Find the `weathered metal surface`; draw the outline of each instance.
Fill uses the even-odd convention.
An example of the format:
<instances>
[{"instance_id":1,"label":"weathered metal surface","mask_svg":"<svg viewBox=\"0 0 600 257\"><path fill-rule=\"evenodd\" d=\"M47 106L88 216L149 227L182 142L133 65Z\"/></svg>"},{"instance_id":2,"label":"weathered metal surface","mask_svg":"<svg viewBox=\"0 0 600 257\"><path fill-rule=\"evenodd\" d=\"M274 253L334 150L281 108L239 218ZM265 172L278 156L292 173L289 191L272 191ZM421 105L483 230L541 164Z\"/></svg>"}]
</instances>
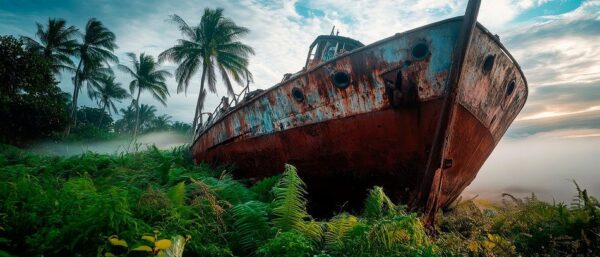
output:
<instances>
[{"instance_id":1,"label":"weathered metal surface","mask_svg":"<svg viewBox=\"0 0 600 257\"><path fill-rule=\"evenodd\" d=\"M472 113L488 128L493 136L496 143L498 142L514 119L523 107L528 94L526 82L520 71L514 62L507 56L502 48L498 47L494 37L482 28L475 31L472 43L474 47L470 48L467 55L467 62L464 66L464 76L461 81L461 85L458 99L459 103ZM489 72L485 72L483 68L485 59L489 56L494 56L494 63L492 68ZM509 83L514 80L515 87L510 95L507 91Z\"/></svg>"},{"instance_id":2,"label":"weathered metal surface","mask_svg":"<svg viewBox=\"0 0 600 257\"><path fill-rule=\"evenodd\" d=\"M196 144L201 148L209 148L227 142L279 132L292 128L383 109L389 107L389 102L385 94L384 82L379 74L405 66L406 75L419 85L419 100L424 101L440 97L447 82L447 76L451 61L451 55L456 37L456 28L460 23L456 20L403 35L397 35L387 40L340 57L316 67L308 72L302 73L266 91L258 97L225 116L201 134ZM346 71L351 77L351 86L343 90L333 87L329 76L336 71ZM430 51L436 53L436 58L431 59L431 55L421 60L415 60L411 56L411 48L419 42L428 42ZM300 102L295 101L290 91L295 87L302 89L306 101ZM406 65L405 61L410 61L411 65Z\"/></svg>"},{"instance_id":3,"label":"weathered metal surface","mask_svg":"<svg viewBox=\"0 0 600 257\"><path fill-rule=\"evenodd\" d=\"M496 38L481 26L473 32L472 45L467 52L457 98L458 103L452 123L444 158L454 159L452 168L444 169L439 202L439 206L445 206L458 197L463 190L470 184L485 161L525 104L528 92L526 81L518 66L498 43ZM489 56L493 56L493 64L488 70L483 66ZM514 88L509 90L509 84L514 80Z\"/></svg>"},{"instance_id":4,"label":"weathered metal surface","mask_svg":"<svg viewBox=\"0 0 600 257\"><path fill-rule=\"evenodd\" d=\"M458 39L455 45L449 79L449 84L444 97L444 103L441 111L440 118L437 122L437 128L434 136L435 140L429 152L429 156L426 164L422 181L420 186L413 195L408 205L421 207L424 213L426 224L430 224L434 221L439 202L441 187L444 181L442 171L452 166L453 160L446 156L448 145L449 132L451 132L455 114L457 93L460 89L460 81L463 75L467 52L471 44L472 35L477 23L477 18L481 1L479 0L469 0L464 17L459 30Z\"/></svg>"},{"instance_id":5,"label":"weathered metal surface","mask_svg":"<svg viewBox=\"0 0 600 257\"><path fill-rule=\"evenodd\" d=\"M200 133L192 148L195 162L235 163L238 168L234 173L241 177L257 179L282 172L284 162L296 165L307 183L313 211L331 211L347 202L349 208L362 202L366 189L379 184L397 201L412 203L418 209L428 195L418 191L427 183L430 188L434 178L425 178L426 163L431 157L432 146L440 140L447 140L444 144L443 174L439 181L440 195L436 205L443 206L456 197L473 179L481 166L526 101L526 83L518 67L484 28L477 26L462 69L465 74L457 85L457 98L448 132L449 139L441 138L438 134L440 117L444 110L454 50L462 18L444 21L397 35L369 45L297 74L226 113ZM350 75L351 85L342 90L332 85L331 76L335 71L344 71ZM495 64L490 73L481 72L482 61L490 54L496 55ZM417 44L425 44L429 49L423 58L415 58L412 53ZM505 80L515 79L515 89L509 97L505 95ZM301 89L303 99L291 95L294 88Z\"/></svg>"}]
</instances>

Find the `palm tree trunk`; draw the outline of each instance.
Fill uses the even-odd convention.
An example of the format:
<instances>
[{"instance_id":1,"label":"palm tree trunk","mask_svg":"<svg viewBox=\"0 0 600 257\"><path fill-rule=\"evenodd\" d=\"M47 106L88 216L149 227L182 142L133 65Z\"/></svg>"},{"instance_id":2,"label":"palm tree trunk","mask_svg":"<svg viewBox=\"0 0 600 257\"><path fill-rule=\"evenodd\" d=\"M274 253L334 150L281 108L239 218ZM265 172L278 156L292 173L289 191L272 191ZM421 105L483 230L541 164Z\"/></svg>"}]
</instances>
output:
<instances>
[{"instance_id":1,"label":"palm tree trunk","mask_svg":"<svg viewBox=\"0 0 600 257\"><path fill-rule=\"evenodd\" d=\"M200 109L202 99L202 95L204 91L204 87L206 72L207 68L205 63L203 67L201 79L201 86L198 98L192 128L192 137L194 137L196 133L197 126L199 126L198 121L200 117L198 116L201 112L201 107ZM202 121L200 118L200 123L202 123Z\"/></svg>"},{"instance_id":2,"label":"palm tree trunk","mask_svg":"<svg viewBox=\"0 0 600 257\"><path fill-rule=\"evenodd\" d=\"M70 116L71 120L68 124L66 132L67 137L70 133L71 128L75 126L77 121L76 113L79 90L81 82L79 76L80 71L82 64L82 60L81 58L75 73L74 86L74 91L73 96Z\"/></svg>"},{"instance_id":3,"label":"palm tree trunk","mask_svg":"<svg viewBox=\"0 0 600 257\"><path fill-rule=\"evenodd\" d=\"M136 100L136 105L137 109L136 114L136 121L134 129L134 133L133 138L136 139L137 137L139 126L140 109L140 105L139 100L141 92L140 88L138 88L138 94Z\"/></svg>"},{"instance_id":4,"label":"palm tree trunk","mask_svg":"<svg viewBox=\"0 0 600 257\"><path fill-rule=\"evenodd\" d=\"M103 112L101 116L100 114L99 126L102 126L103 116L103 115L106 110L107 105L108 104L104 103L102 109ZM110 113L109 114L110 116Z\"/></svg>"}]
</instances>

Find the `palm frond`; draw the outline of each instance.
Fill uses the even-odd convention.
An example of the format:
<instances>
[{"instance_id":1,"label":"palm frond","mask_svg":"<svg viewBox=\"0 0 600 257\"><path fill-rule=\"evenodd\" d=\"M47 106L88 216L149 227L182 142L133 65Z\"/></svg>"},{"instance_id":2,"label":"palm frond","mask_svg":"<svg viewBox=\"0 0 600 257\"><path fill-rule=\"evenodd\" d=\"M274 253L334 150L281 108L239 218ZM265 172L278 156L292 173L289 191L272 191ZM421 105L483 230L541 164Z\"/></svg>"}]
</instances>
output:
<instances>
[{"instance_id":1,"label":"palm frond","mask_svg":"<svg viewBox=\"0 0 600 257\"><path fill-rule=\"evenodd\" d=\"M170 15L168 20L172 22L178 26L178 28L182 34L190 38L193 38L195 33L194 34L194 29L187 24L181 17L175 14L171 15Z\"/></svg>"}]
</instances>

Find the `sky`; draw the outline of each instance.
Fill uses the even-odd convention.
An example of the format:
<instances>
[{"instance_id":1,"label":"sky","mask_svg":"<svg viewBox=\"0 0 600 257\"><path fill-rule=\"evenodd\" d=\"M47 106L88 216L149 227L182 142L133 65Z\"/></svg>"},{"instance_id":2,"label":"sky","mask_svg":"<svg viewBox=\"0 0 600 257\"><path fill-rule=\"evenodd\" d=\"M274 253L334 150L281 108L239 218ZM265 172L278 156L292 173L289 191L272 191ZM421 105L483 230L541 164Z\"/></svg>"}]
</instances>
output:
<instances>
[{"instance_id":1,"label":"sky","mask_svg":"<svg viewBox=\"0 0 600 257\"><path fill-rule=\"evenodd\" d=\"M516 193L533 191L551 199L568 200L573 189L571 178L600 196L600 125L600 0L483 0L478 20L493 33L497 34L522 67L529 84L529 98L524 108L466 192L476 195L490 195L504 190ZM292 73L300 70L304 63L309 45L317 35L328 34L335 25L341 35L351 37L367 44L403 31L444 19L463 15L467 0L383 0L371 1L349 0L322 0L318 1L296 0L218 0L212 1L172 0L168 1L150 0L113 1L109 0L39 0L0 0L0 34L35 36L35 22L46 23L49 17L65 18L69 24L82 28L91 16L99 19L116 34L119 47L115 52L122 63L129 64L126 53L146 53L154 56L173 45L181 35L173 24L167 21L168 15L177 14L190 24L198 23L204 8L225 8L224 15L252 31L243 41L255 49L256 55L251 58L249 67L256 79L251 88L269 88L281 80L284 73ZM159 114L169 114L177 121L191 122L199 88L200 74L196 74L186 94L176 94L176 81L171 78L168 83L171 96L164 108L148 94L142 94L141 102L157 105ZM217 94L208 97L205 110L212 110L226 91L220 89ZM73 90L69 75L64 75L60 85L67 93ZM117 71L118 80L126 86L131 79ZM91 106L96 104L83 96L80 104ZM172 72L175 68L175 64L165 62L164 67ZM124 102L118 106L123 107L130 103Z\"/></svg>"}]
</instances>

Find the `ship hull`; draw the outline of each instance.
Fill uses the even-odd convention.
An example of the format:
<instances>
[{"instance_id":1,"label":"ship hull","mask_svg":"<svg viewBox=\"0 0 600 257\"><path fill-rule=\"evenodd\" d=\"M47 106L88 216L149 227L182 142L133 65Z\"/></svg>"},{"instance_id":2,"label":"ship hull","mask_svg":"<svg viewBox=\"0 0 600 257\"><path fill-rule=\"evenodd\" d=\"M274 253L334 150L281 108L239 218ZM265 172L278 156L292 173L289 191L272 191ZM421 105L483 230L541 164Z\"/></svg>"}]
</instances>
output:
<instances>
[{"instance_id":1,"label":"ship hull","mask_svg":"<svg viewBox=\"0 0 600 257\"><path fill-rule=\"evenodd\" d=\"M298 167L299 174L307 183L312 213L327 215L359 206L371 186L382 186L394 201L408 205L411 209L425 209L427 204L436 208L446 206L457 197L473 179L504 133L524 105L527 95L527 85L520 68L495 37L481 26L475 26L469 37L470 46L463 52L464 60L457 69L456 50L461 38L462 19L451 19L397 35L364 47L298 74L228 112L203 130L192 146L195 161L213 164L236 164L234 174L239 177L255 180L281 173L286 162ZM332 74L340 70L350 75L350 87L341 89L333 86L331 80ZM292 92L295 87L303 91L303 99L299 100ZM415 51L421 43L426 46L425 56ZM494 58L491 70L487 63L490 56Z\"/></svg>"}]
</instances>

